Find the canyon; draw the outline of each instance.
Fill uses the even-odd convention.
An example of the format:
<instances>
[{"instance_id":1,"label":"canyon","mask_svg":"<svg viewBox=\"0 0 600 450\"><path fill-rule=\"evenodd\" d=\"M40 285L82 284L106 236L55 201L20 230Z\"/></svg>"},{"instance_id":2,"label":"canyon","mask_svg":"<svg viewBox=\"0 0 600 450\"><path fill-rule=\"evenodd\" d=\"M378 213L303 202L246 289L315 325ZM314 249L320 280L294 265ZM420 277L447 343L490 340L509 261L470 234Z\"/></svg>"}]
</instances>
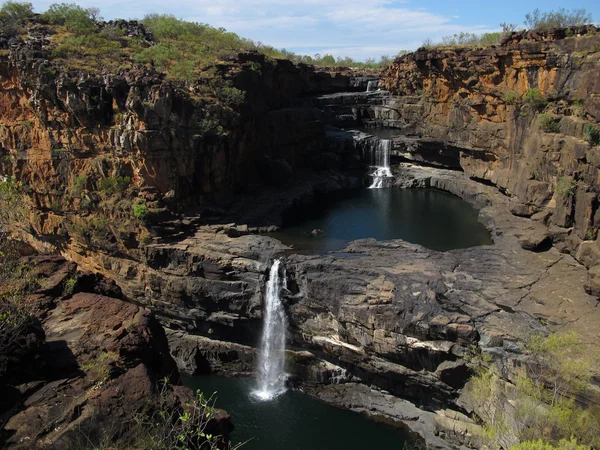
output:
<instances>
[{"instance_id":1,"label":"canyon","mask_svg":"<svg viewBox=\"0 0 600 450\"><path fill-rule=\"evenodd\" d=\"M151 360L158 354L185 374L253 375L256 371L266 285L274 257L280 258L286 274L283 302L288 322L286 365L290 384L326 402L408 426L428 448L480 448L484 412L469 392L473 352L485 353L509 386L527 361L523 346L528 335L558 330L578 332L590 354L597 355L600 285L599 209L600 146L588 134L600 121L600 31L592 25L540 32L513 32L495 47L421 49L398 58L383 72L321 69L247 51L220 63L214 70L246 95L240 105L215 107L146 65L115 74L68 70L53 63L47 49L53 33L41 23L28 28L28 39L0 35L0 174L22 183L27 200L28 219L11 230L18 239L70 268L112 285L110 291L85 290L59 302L45 325L46 338L58 340L69 322L101 334L84 316L106 317L118 309L124 320L104 325L117 333L128 320L143 320L144 340L163 349L115 366L128 367L109 383L122 383L128 375L145 377L143 364L163 374ZM494 244L440 252L401 240L355 239L343 251L324 254L299 254L268 234L282 226L284 214L325 194L372 184L367 170L373 151L382 150L381 139L360 127L391 128L395 133L385 145L390 157L380 184L395 189L435 188L459 196L479 210L479 220L489 231ZM21 393L27 407L9 420L17 442L32 436L25 426L39 392L33 387ZM600 404L600 359L595 358L591 386L577 399L585 405ZM130 180L121 192L102 188L102 179ZM137 204L149 211L141 221L131 215ZM48 415L43 428L53 429L62 422ZM506 448L517 442L510 432L504 437ZM205 126L208 119L218 121L220 129ZM556 126L545 132L544 116ZM80 365L88 357L74 354ZM72 427L79 419L62 419Z\"/></svg>"}]
</instances>

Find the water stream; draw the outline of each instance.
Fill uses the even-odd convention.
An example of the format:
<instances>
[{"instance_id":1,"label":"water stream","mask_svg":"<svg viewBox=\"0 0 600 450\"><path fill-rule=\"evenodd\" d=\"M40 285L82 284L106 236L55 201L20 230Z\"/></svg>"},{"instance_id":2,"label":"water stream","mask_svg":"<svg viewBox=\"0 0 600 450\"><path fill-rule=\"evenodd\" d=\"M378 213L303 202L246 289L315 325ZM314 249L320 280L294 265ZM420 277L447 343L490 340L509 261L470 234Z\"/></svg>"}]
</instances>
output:
<instances>
[{"instance_id":1,"label":"water stream","mask_svg":"<svg viewBox=\"0 0 600 450\"><path fill-rule=\"evenodd\" d=\"M285 355L286 321L285 312L281 300L282 290L286 288L285 272L280 259L276 259L271 267L265 297L263 330L260 345L258 368L258 388L252 393L256 398L265 401L271 400L285 391Z\"/></svg>"},{"instance_id":2,"label":"water stream","mask_svg":"<svg viewBox=\"0 0 600 450\"><path fill-rule=\"evenodd\" d=\"M386 179L393 177L390 168L390 150L391 152L392 141L387 139L379 139L374 142L371 151L371 164L373 171L370 175L373 179L372 183L369 187L369 189L379 189L384 187Z\"/></svg>"},{"instance_id":3,"label":"water stream","mask_svg":"<svg viewBox=\"0 0 600 450\"><path fill-rule=\"evenodd\" d=\"M378 80L370 80L372 81L368 81L367 88L367 92L370 92L375 91L378 86L379 82Z\"/></svg>"}]
</instances>

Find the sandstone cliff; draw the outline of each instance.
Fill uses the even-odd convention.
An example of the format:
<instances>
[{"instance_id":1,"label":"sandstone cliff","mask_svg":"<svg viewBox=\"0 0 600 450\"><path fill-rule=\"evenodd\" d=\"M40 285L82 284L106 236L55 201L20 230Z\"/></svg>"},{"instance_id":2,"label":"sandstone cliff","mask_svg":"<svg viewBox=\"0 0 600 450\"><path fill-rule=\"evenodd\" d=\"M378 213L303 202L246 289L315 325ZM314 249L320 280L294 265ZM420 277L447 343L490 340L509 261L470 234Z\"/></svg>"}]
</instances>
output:
<instances>
[{"instance_id":1,"label":"sandstone cliff","mask_svg":"<svg viewBox=\"0 0 600 450\"><path fill-rule=\"evenodd\" d=\"M263 230L253 224L276 225L281 211L298 199L308 200L320 191L355 185L361 176L339 170L360 167L362 152L351 132L327 129L327 125L344 126L376 125L396 128L407 136L394 140L393 157L457 170L451 172L401 167L394 173L402 187L436 187L458 194L482 209L480 216L492 232L495 245L440 254L402 241L378 243L368 239L350 244L347 255L286 255L289 291L286 300L292 345L288 362L297 382L308 385L364 383L416 403L400 413L394 399L387 415L419 426L424 416L437 423L424 432L437 443L435 433L477 447L477 426L469 417L477 408L469 404L464 387L471 373L467 360L472 345L490 354L507 379L512 381L523 359L522 336L559 328L576 329L590 348L596 343L597 298L582 291L587 272L570 254L590 268L598 264L598 146L586 141L586 130L598 123L598 33L591 27L542 34L514 34L500 46L483 49L423 49L398 59L383 75L383 85L392 92L359 93L365 86L353 73L328 73L247 52L215 65L216 74L244 92L244 102L230 105L215 98L199 98L190 87L174 83L150 67L136 67L113 74L65 69L47 57L52 31L35 25L27 41L12 36L1 39L0 135L2 175L14 176L22 183L32 209L24 231L34 245L58 251L87 269L115 280L124 298L152 309L166 326L177 363L187 372L218 371L253 372L254 348L260 331L264 285L270 259L287 249L270 237L249 234ZM136 204L149 208L143 219L131 214ZM592 269L587 292L599 294ZM317 396L344 396L342 386Z\"/></svg>"},{"instance_id":2,"label":"sandstone cliff","mask_svg":"<svg viewBox=\"0 0 600 450\"><path fill-rule=\"evenodd\" d=\"M515 199L514 214L531 216L549 226L549 235L560 248L570 252L588 267L596 265L600 254L595 239L600 225L598 212L598 135L600 116L600 31L592 26L556 30L540 33L531 31L516 33L506 37L500 45L477 49L452 47L448 48L421 49L398 59L384 72L382 82L396 97L386 105L394 110L394 125L405 132L418 137L424 161L439 162L442 152L472 178L493 184ZM433 144L439 148L437 154L427 154Z\"/></svg>"}]
</instances>

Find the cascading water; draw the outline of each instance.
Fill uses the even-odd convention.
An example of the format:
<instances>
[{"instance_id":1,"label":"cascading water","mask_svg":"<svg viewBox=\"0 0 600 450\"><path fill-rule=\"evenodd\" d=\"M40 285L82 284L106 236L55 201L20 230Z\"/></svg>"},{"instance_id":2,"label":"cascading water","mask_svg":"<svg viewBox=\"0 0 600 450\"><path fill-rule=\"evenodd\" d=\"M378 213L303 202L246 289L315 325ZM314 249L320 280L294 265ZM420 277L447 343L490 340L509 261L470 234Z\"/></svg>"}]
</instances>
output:
<instances>
[{"instance_id":1,"label":"cascading water","mask_svg":"<svg viewBox=\"0 0 600 450\"><path fill-rule=\"evenodd\" d=\"M253 392L254 396L261 400L271 400L285 391L285 354L286 326L286 317L281 298L281 291L286 288L285 269L281 269L281 260L276 259L271 267L267 286L264 309L264 325L260 348L258 371L258 389Z\"/></svg>"},{"instance_id":2,"label":"cascading water","mask_svg":"<svg viewBox=\"0 0 600 450\"><path fill-rule=\"evenodd\" d=\"M375 145L371 149L372 166L374 170L370 175L373 179L372 183L369 187L369 189L378 189L384 187L385 179L393 177L390 168L390 153L392 142L392 140L382 139L376 141Z\"/></svg>"},{"instance_id":3,"label":"cascading water","mask_svg":"<svg viewBox=\"0 0 600 450\"><path fill-rule=\"evenodd\" d=\"M367 90L365 91L369 92L374 91L378 86L379 81L377 80L372 80L367 82Z\"/></svg>"}]
</instances>

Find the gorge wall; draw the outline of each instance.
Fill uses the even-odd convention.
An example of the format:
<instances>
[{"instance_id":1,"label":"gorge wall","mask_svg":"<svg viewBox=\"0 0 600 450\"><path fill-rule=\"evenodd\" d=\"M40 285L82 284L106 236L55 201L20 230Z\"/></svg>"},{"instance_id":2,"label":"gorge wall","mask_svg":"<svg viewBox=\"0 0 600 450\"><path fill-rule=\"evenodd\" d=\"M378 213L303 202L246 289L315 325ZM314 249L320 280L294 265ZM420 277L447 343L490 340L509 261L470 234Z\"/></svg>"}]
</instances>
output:
<instances>
[{"instance_id":1,"label":"gorge wall","mask_svg":"<svg viewBox=\"0 0 600 450\"><path fill-rule=\"evenodd\" d=\"M457 165L472 178L491 183L515 199L513 212L520 215L531 216L549 226L549 235L560 248L570 252L589 268L598 263L598 249L595 242L598 226L598 142L590 143L589 130L597 130L600 117L599 88L600 34L597 28L590 26L539 32L519 32L507 36L500 45L480 49L454 48L422 49L398 59L384 72L382 82L396 97L385 105L394 112L394 125L409 135L417 136L425 153L433 142L447 158L452 156ZM421 151L417 148L411 151L417 154Z\"/></svg>"},{"instance_id":2,"label":"gorge wall","mask_svg":"<svg viewBox=\"0 0 600 450\"><path fill-rule=\"evenodd\" d=\"M526 333L574 327L591 347L596 342L598 246L598 148L585 140L586 125L599 122L599 33L592 27L539 34L514 33L500 45L484 49L424 49L397 59L381 76L383 91L363 92L371 74L323 71L250 52L237 55L214 68L219 77L245 93L240 103L205 97L145 66L110 74L68 70L53 63L47 51L52 31L34 23L27 39L0 36L0 113L0 173L21 181L31 209L20 235L40 249L60 252L83 268L115 281L126 300L150 308L167 330L173 355L183 372L251 373L261 324L265 280L272 257L289 249L259 231L279 224L281 210L326 191L360 184L363 147L357 146L354 133L329 127L392 126L405 136L393 140L393 158L421 163L425 168L396 170L397 184L407 187L435 187L456 193L482 209L480 217L493 233L495 245L440 254L406 242L362 240L350 245L346 256L287 254L288 291L285 300L293 346L287 357L295 382L306 386L364 384L412 402L387 413L418 428L426 414L436 425L424 434L441 449L440 437L477 447L477 425L469 416L477 410L464 387L472 373L467 360L473 345L490 354L509 381L523 362L522 339ZM316 395L337 397L352 405L352 394L315 389ZM541 129L542 107L558 127L551 133ZM131 215L134 205L146 205L150 214L143 221ZM455 169L437 172L429 166ZM589 274L570 254L591 270Z\"/></svg>"}]
</instances>

